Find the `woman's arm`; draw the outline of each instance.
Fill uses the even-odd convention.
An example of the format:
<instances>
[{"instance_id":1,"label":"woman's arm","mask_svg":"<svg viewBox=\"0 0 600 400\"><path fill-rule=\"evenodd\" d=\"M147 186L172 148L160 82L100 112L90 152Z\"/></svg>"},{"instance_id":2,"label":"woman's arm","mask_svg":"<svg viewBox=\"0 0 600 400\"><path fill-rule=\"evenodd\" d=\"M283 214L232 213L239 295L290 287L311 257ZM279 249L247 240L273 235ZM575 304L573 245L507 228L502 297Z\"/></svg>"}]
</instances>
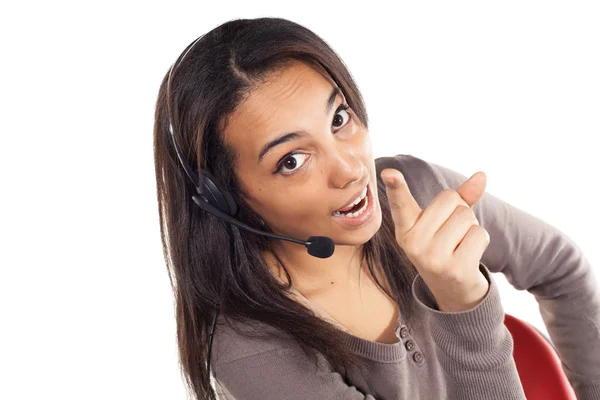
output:
<instances>
[{"instance_id":1,"label":"woman's arm","mask_svg":"<svg viewBox=\"0 0 600 400\"><path fill-rule=\"evenodd\" d=\"M540 312L552 340L563 363L563 369L580 400L600 399L600 290L590 264L575 243L557 228L537 218L486 192L473 209L480 224L490 235L490 243L481 260L492 272L502 272L510 283L518 290L526 290L533 294L539 304ZM394 160L427 171L419 174L421 182L414 182L415 189L427 197L430 191L437 192L445 188L457 189L468 177L450 169L409 155L396 155Z\"/></svg>"},{"instance_id":2,"label":"woman's arm","mask_svg":"<svg viewBox=\"0 0 600 400\"><path fill-rule=\"evenodd\" d=\"M504 313L497 285L486 266L480 262L479 269L489 283L488 292L480 302L471 309L459 312L443 312L438 310L435 298L419 274L415 279L412 286L413 295L419 306L426 314L426 318L436 349L436 356L444 373L446 390L449 399L474 400L482 399L493 400L522 400L526 399L513 356L513 338L504 323Z\"/></svg>"}]
</instances>

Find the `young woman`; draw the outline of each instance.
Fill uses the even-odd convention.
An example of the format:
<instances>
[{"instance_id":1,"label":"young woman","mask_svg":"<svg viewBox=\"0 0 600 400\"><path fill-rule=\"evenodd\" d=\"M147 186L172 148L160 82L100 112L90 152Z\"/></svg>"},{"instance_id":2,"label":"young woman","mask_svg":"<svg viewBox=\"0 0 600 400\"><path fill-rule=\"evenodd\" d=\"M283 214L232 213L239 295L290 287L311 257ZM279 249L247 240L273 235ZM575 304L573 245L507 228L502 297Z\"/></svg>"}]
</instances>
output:
<instances>
[{"instance_id":1,"label":"young woman","mask_svg":"<svg viewBox=\"0 0 600 400\"><path fill-rule=\"evenodd\" d=\"M600 297L589 265L574 243L557 229L485 192L485 174L479 172L469 178L449 169L404 153L373 159L366 109L356 84L340 58L319 36L298 24L281 18L232 19L192 42L167 72L160 87L155 116L154 146L160 220L164 252L176 300L179 355L185 379L196 398L209 399L321 399L526 399L512 355L513 339L503 323L504 313L491 272L502 272L516 288L534 293L550 334L564 362L565 372L582 400L600 394Z\"/></svg>"}]
</instances>

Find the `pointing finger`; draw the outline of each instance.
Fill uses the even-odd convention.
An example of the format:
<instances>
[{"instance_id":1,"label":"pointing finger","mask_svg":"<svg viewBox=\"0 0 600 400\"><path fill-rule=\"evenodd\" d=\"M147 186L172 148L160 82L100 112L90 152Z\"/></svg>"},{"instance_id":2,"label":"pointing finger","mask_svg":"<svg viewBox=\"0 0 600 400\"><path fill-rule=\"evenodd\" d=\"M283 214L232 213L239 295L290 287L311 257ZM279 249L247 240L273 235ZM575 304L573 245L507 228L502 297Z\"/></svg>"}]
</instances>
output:
<instances>
[{"instance_id":1,"label":"pointing finger","mask_svg":"<svg viewBox=\"0 0 600 400\"><path fill-rule=\"evenodd\" d=\"M381 171L380 175L386 187L386 192L393 220L394 220L396 237L403 237L416 224L423 212L411 193L402 173L398 170L393 168L387 168Z\"/></svg>"}]
</instances>

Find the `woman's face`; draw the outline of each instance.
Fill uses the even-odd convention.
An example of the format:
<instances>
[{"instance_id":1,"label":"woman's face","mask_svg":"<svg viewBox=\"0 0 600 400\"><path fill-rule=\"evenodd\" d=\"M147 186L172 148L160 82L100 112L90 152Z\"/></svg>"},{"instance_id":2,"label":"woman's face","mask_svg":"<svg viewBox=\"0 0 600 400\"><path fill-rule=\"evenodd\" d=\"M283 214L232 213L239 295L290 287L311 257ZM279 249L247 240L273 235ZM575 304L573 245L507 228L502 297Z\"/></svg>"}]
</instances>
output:
<instances>
[{"instance_id":1,"label":"woman's face","mask_svg":"<svg viewBox=\"0 0 600 400\"><path fill-rule=\"evenodd\" d=\"M333 94L334 85L306 64L294 60L285 70L271 76L269 80L251 93L230 116L224 135L226 143L236 151L239 159L235 168L245 199L253 210L258 213L274 232L303 240L315 235L331 237L337 245L360 245L369 240L379 229L381 222L381 212L378 199L375 164L368 132L360 123L351 110L339 109L347 104L342 93ZM355 220L353 225L341 222L346 218L335 217L331 214L355 200L368 183L370 216L363 222ZM270 145L291 132L299 132L298 136L275 145ZM302 251L306 251L303 247L295 245Z\"/></svg>"}]
</instances>

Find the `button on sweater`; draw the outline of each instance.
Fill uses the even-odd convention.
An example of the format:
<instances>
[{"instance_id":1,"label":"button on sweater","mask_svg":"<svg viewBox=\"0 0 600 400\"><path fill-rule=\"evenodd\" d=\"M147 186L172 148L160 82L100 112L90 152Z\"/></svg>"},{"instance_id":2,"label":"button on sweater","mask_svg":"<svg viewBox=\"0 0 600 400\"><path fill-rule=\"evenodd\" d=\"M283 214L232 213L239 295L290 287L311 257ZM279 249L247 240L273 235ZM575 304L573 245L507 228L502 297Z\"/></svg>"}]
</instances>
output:
<instances>
[{"instance_id":1,"label":"button on sweater","mask_svg":"<svg viewBox=\"0 0 600 400\"><path fill-rule=\"evenodd\" d=\"M504 312L493 273L503 273L514 289L530 291L538 303L541 315L553 343L562 361L562 367L579 400L600 400L600 293L598 282L588 261L570 238L551 225L486 192L472 208L479 222L490 234L490 243L482 256L479 269L491 285L485 297L472 309L460 312L441 312L430 290L418 274L412 284L412 293L419 310L408 322L400 311L395 331L398 341L391 344L370 341L353 335L323 311L321 315L340 328L343 345L369 361L369 369L347 371L345 376L336 371L321 356L318 367L284 334L281 339L251 338L238 334L228 326L221 315L214 334L211 367L218 399L259 400L304 400L308 399L371 400L458 399L495 400L526 399L513 357L513 338L504 324ZM447 188L457 189L468 177L455 171L410 155L400 154L376 159L379 200L387 203L385 187L379 173L386 168L396 168L402 172L413 196L422 209L426 208L440 191Z\"/></svg>"}]
</instances>

